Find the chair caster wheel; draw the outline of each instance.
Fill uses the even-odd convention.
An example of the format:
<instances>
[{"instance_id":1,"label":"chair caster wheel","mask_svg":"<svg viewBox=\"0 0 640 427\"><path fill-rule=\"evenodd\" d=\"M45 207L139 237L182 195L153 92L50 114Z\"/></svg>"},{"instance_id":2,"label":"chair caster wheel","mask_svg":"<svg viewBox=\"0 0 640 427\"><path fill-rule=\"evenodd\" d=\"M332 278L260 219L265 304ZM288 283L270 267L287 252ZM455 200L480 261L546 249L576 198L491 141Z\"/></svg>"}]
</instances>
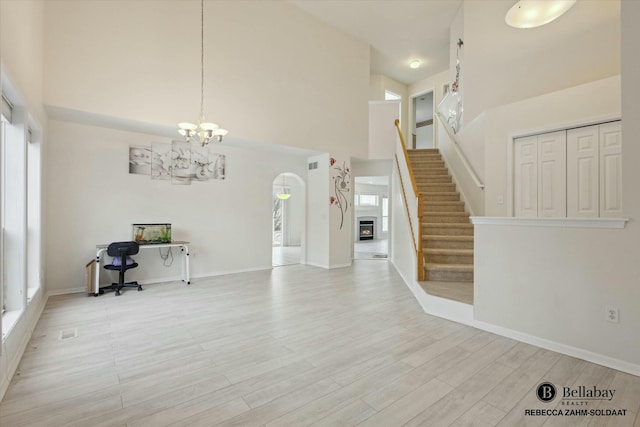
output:
<instances>
[{"instance_id":1,"label":"chair caster wheel","mask_svg":"<svg viewBox=\"0 0 640 427\"><path fill-rule=\"evenodd\" d=\"M142 286L139 285L137 289L138 291L142 291L143 290Z\"/></svg>"},{"instance_id":2,"label":"chair caster wheel","mask_svg":"<svg viewBox=\"0 0 640 427\"><path fill-rule=\"evenodd\" d=\"M115 296L119 296L122 294L118 291L116 291Z\"/></svg>"},{"instance_id":3,"label":"chair caster wheel","mask_svg":"<svg viewBox=\"0 0 640 427\"><path fill-rule=\"evenodd\" d=\"M99 295L99 293L94 293L93 295L94 297L98 297Z\"/></svg>"}]
</instances>

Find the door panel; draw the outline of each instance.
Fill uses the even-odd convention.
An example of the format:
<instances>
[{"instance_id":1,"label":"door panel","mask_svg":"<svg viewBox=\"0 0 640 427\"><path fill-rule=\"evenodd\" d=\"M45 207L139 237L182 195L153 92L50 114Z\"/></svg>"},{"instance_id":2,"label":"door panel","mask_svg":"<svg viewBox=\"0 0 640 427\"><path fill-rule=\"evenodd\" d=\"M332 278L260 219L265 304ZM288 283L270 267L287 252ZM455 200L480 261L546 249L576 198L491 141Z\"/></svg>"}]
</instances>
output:
<instances>
[{"instance_id":1,"label":"door panel","mask_svg":"<svg viewBox=\"0 0 640 427\"><path fill-rule=\"evenodd\" d=\"M622 180L621 137L621 122L614 122L600 125L600 176L600 217L622 217L622 191L621 184Z\"/></svg>"},{"instance_id":2,"label":"door panel","mask_svg":"<svg viewBox=\"0 0 640 427\"><path fill-rule=\"evenodd\" d=\"M566 217L566 131L555 132L540 135L537 137L538 147L538 211L537 213L539 217Z\"/></svg>"},{"instance_id":3,"label":"door panel","mask_svg":"<svg viewBox=\"0 0 640 427\"><path fill-rule=\"evenodd\" d=\"M514 178L514 186L515 190L514 199L514 214L518 217L536 217L538 208L537 181L537 136L531 136L533 137L519 138L515 140L515 146L514 159L515 163Z\"/></svg>"},{"instance_id":4,"label":"door panel","mask_svg":"<svg viewBox=\"0 0 640 427\"><path fill-rule=\"evenodd\" d=\"M599 127L596 125L567 131L567 217L587 217L594 218L599 216L599 190L598 186L599 168Z\"/></svg>"}]
</instances>

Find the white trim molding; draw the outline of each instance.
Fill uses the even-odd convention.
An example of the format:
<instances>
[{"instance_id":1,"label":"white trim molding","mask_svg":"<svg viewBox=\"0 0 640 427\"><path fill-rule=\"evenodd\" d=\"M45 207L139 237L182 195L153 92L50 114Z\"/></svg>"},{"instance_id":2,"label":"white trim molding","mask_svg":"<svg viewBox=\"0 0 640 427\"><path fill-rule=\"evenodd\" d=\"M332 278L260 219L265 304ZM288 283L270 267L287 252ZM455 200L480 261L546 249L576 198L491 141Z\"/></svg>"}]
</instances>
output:
<instances>
[{"instance_id":1,"label":"white trim molding","mask_svg":"<svg viewBox=\"0 0 640 427\"><path fill-rule=\"evenodd\" d=\"M502 336L566 355L574 357L634 375L640 376L640 365L635 364L592 352L587 350L546 339L515 330L492 324L476 320L472 325L476 328Z\"/></svg>"},{"instance_id":2,"label":"white trim molding","mask_svg":"<svg viewBox=\"0 0 640 427\"><path fill-rule=\"evenodd\" d=\"M534 218L512 217L482 217L474 216L469 218L474 225L488 225L511 226L527 226L573 228L597 228L620 229L624 228L629 219L625 218Z\"/></svg>"}]
</instances>

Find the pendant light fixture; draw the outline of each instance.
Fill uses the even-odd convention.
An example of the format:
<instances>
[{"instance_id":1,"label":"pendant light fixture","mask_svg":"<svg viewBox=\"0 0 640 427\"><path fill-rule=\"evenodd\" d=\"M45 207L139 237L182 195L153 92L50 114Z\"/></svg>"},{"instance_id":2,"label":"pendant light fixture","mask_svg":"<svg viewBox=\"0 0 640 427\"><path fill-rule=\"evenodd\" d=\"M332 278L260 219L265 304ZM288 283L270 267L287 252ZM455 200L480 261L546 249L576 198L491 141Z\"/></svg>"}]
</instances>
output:
<instances>
[{"instance_id":1,"label":"pendant light fixture","mask_svg":"<svg viewBox=\"0 0 640 427\"><path fill-rule=\"evenodd\" d=\"M286 190L285 185L285 176L286 175L282 174L282 187L281 189L282 191L276 194L276 197L281 200L286 200L290 198L291 196L291 194Z\"/></svg>"},{"instance_id":2,"label":"pendant light fixture","mask_svg":"<svg viewBox=\"0 0 640 427\"><path fill-rule=\"evenodd\" d=\"M223 137L229 132L219 127L217 124L206 121L204 115L204 0L201 0L201 88L200 116L197 123L184 122L178 123L178 131L188 142L192 141L200 143L203 147L214 139L218 142L221 142Z\"/></svg>"},{"instance_id":3,"label":"pendant light fixture","mask_svg":"<svg viewBox=\"0 0 640 427\"><path fill-rule=\"evenodd\" d=\"M510 8L505 17L505 21L509 26L517 28L535 28L549 23L558 18L570 9L576 2L576 0L520 0Z\"/></svg>"}]
</instances>

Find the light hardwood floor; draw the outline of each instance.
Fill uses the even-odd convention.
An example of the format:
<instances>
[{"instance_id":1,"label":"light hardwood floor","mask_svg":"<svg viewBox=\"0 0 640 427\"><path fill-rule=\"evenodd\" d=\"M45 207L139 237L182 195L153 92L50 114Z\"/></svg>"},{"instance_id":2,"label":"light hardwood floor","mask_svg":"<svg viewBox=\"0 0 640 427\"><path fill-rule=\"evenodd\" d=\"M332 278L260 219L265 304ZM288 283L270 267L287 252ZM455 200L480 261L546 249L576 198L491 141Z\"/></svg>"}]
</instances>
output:
<instances>
[{"instance_id":1,"label":"light hardwood floor","mask_svg":"<svg viewBox=\"0 0 640 427\"><path fill-rule=\"evenodd\" d=\"M21 363L0 408L0 426L14 426L270 426L328 426L351 425L376 426L425 425L429 426L614 425L639 427L640 378L424 314L390 263L378 261L355 261L353 268L330 270L298 265L263 271L194 280L190 287L177 283L146 285L144 291L126 290L119 298L110 293L96 298L78 294L50 298ZM545 404L538 401L533 390L541 381L550 381L558 386L616 388L615 399L605 403L590 402L588 408L627 409L626 417L525 417L525 409L563 408L558 400Z\"/></svg>"}]
</instances>

